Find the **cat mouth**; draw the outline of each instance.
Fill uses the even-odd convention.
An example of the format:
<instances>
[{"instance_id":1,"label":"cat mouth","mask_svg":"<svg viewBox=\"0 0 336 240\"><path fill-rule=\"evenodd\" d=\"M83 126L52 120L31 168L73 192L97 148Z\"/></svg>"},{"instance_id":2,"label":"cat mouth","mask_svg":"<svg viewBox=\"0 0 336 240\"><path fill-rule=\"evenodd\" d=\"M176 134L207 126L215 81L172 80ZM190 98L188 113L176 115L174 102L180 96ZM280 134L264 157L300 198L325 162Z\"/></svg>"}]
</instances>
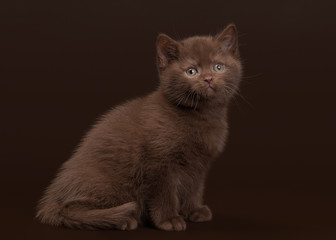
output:
<instances>
[{"instance_id":1,"label":"cat mouth","mask_svg":"<svg viewBox=\"0 0 336 240\"><path fill-rule=\"evenodd\" d=\"M206 91L209 92L215 92L215 87L209 84L206 88Z\"/></svg>"},{"instance_id":2,"label":"cat mouth","mask_svg":"<svg viewBox=\"0 0 336 240\"><path fill-rule=\"evenodd\" d=\"M207 99L210 98L214 97L216 90L216 88L212 85L209 85L205 86L201 89L200 90L201 95L205 98Z\"/></svg>"}]
</instances>

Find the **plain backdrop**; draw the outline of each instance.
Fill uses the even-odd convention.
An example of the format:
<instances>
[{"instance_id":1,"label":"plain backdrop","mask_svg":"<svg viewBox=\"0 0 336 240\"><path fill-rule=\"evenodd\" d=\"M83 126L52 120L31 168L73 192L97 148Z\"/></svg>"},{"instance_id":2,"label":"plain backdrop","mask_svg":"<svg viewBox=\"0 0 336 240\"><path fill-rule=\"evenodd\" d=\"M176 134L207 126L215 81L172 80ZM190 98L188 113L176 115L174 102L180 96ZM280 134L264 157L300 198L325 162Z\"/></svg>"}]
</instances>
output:
<instances>
[{"instance_id":1,"label":"plain backdrop","mask_svg":"<svg viewBox=\"0 0 336 240\"><path fill-rule=\"evenodd\" d=\"M66 1L36 1L12 0L0 2L0 174L1 204L0 222L2 239L169 239L314 239L318 240L335 239L336 235L335 151L336 143L335 83L336 1L257 1L224 0L190 1L123 1L119 0L107 1L70 0ZM230 113L230 136L226 150L219 158L209 174L205 200L214 212L214 221L206 223L189 224L186 233L169 233L142 227L132 232L110 231L82 231L44 226L34 219L36 203L62 163L69 158L81 138L98 117L112 107L127 100L148 94L158 86L158 79L155 64L155 41L158 33L165 33L178 40L189 36L215 34L232 22L237 25L244 72L241 93L232 103Z\"/></svg>"}]
</instances>

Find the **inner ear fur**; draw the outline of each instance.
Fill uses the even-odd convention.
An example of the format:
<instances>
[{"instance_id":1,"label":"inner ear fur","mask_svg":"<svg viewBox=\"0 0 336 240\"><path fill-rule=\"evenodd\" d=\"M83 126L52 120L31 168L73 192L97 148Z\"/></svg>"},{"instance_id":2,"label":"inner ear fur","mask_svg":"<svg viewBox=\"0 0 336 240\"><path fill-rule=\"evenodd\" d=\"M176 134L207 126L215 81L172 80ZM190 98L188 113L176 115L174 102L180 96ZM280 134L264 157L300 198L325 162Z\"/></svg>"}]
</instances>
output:
<instances>
[{"instance_id":1,"label":"inner ear fur","mask_svg":"<svg viewBox=\"0 0 336 240\"><path fill-rule=\"evenodd\" d=\"M179 51L179 43L168 36L169 35L163 34L159 34L156 44L157 52L157 65L159 69L163 69L167 67L172 61L178 59Z\"/></svg>"},{"instance_id":2,"label":"inner ear fur","mask_svg":"<svg viewBox=\"0 0 336 240\"><path fill-rule=\"evenodd\" d=\"M221 45L223 50L229 52L236 57L239 57L238 40L237 28L236 27L234 24L229 24L224 30L215 36L215 40L219 42L220 42Z\"/></svg>"}]
</instances>

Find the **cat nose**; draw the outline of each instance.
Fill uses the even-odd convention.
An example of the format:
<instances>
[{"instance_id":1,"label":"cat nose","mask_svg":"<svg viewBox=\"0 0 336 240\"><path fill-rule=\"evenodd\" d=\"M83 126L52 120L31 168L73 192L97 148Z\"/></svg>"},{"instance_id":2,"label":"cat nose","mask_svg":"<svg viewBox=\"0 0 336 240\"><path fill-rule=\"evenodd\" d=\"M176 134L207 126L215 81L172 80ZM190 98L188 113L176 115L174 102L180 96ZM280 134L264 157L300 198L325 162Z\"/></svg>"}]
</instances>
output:
<instances>
[{"instance_id":1,"label":"cat nose","mask_svg":"<svg viewBox=\"0 0 336 240\"><path fill-rule=\"evenodd\" d=\"M212 77L207 77L203 80L206 81L209 85L211 83L212 79Z\"/></svg>"}]
</instances>

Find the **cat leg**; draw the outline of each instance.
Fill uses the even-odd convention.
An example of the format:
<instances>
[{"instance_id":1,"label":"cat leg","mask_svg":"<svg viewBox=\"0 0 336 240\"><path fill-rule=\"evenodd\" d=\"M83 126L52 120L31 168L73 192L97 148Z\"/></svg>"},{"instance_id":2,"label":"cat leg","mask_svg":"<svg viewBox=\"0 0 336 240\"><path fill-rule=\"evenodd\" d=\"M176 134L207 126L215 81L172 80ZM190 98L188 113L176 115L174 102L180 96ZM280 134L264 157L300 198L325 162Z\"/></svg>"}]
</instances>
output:
<instances>
[{"instance_id":1,"label":"cat leg","mask_svg":"<svg viewBox=\"0 0 336 240\"><path fill-rule=\"evenodd\" d=\"M207 205L203 205L199 207L194 209L194 210L189 213L188 218L191 222L200 222L211 221L212 219L212 213L210 209Z\"/></svg>"},{"instance_id":2,"label":"cat leg","mask_svg":"<svg viewBox=\"0 0 336 240\"><path fill-rule=\"evenodd\" d=\"M136 229L138 225L137 216L138 205L134 202L130 202L111 208L96 208L92 202L88 200L77 200L73 201L69 201L61 206L59 211L48 211L48 207L46 204L45 208L39 211L37 217L44 223L48 223L54 225L64 226L72 228L87 229L110 229L131 230Z\"/></svg>"},{"instance_id":3,"label":"cat leg","mask_svg":"<svg viewBox=\"0 0 336 240\"><path fill-rule=\"evenodd\" d=\"M181 211L183 216L187 219L192 222L203 222L212 220L212 213L209 207L203 204L204 180L200 183L195 181L195 184L190 192L184 192L183 196L181 198Z\"/></svg>"},{"instance_id":4,"label":"cat leg","mask_svg":"<svg viewBox=\"0 0 336 240\"><path fill-rule=\"evenodd\" d=\"M176 192L176 187L172 178L167 177L163 177L167 174L160 174L155 182L150 185L149 192L151 193L149 199L147 200L147 204L151 220L156 227L163 230L170 231L181 231L186 229L186 224L183 217L179 215L179 203Z\"/></svg>"},{"instance_id":5,"label":"cat leg","mask_svg":"<svg viewBox=\"0 0 336 240\"><path fill-rule=\"evenodd\" d=\"M137 204L134 202L129 202L115 207L103 209L97 209L93 208L85 202L74 201L66 204L62 210L61 214L64 218L63 224L70 227L80 228L99 229L109 229L113 228L121 230L133 230L137 228L138 224L136 218Z\"/></svg>"}]
</instances>

